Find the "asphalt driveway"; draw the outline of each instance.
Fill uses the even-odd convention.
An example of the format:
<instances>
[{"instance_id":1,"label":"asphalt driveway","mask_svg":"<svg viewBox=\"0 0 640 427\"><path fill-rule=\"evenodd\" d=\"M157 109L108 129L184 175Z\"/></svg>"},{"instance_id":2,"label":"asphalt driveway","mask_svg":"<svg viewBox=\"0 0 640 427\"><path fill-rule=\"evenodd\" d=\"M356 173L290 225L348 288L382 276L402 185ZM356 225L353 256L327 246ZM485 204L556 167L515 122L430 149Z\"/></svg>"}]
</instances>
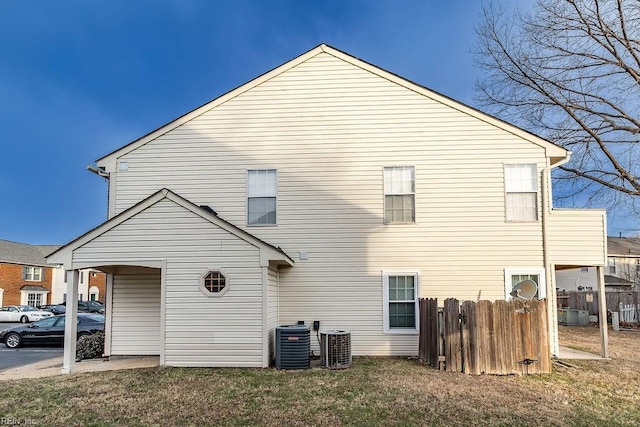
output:
<instances>
[{"instance_id":1,"label":"asphalt driveway","mask_svg":"<svg viewBox=\"0 0 640 427\"><path fill-rule=\"evenodd\" d=\"M46 347L32 346L15 349L8 349L3 342L0 346L0 371L7 369L21 366L37 362L62 355L63 351L63 347ZM16 326L20 326L20 323L0 323L0 330L8 329Z\"/></svg>"}]
</instances>

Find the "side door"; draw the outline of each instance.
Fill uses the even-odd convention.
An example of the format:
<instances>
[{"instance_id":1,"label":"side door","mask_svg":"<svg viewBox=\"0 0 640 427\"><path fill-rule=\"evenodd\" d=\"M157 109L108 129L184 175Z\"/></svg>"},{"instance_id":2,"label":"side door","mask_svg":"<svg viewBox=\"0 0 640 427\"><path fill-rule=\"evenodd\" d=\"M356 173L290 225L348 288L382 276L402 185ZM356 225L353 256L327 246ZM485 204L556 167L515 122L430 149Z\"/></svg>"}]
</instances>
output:
<instances>
[{"instance_id":1,"label":"side door","mask_svg":"<svg viewBox=\"0 0 640 427\"><path fill-rule=\"evenodd\" d=\"M1 307L0 310L0 322L8 322L9 320L9 313L8 311L9 307Z\"/></svg>"}]
</instances>

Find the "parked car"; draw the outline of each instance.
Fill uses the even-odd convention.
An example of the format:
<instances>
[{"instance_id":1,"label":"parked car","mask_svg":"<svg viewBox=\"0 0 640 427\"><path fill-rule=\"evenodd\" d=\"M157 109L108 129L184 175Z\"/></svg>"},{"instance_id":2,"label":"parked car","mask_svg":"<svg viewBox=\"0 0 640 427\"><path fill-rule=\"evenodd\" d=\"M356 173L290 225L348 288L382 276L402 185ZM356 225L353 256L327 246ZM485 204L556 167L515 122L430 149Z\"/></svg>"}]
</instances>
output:
<instances>
[{"instance_id":1,"label":"parked car","mask_svg":"<svg viewBox=\"0 0 640 427\"><path fill-rule=\"evenodd\" d=\"M0 308L0 322L16 322L27 323L53 316L53 312L45 311L26 305L19 305L15 306L6 306Z\"/></svg>"},{"instance_id":2,"label":"parked car","mask_svg":"<svg viewBox=\"0 0 640 427\"><path fill-rule=\"evenodd\" d=\"M97 313L104 314L105 310L104 304L98 301L79 301L79 311L85 311L91 313Z\"/></svg>"},{"instance_id":3,"label":"parked car","mask_svg":"<svg viewBox=\"0 0 640 427\"><path fill-rule=\"evenodd\" d=\"M96 313L103 314L105 313L104 303L97 301L78 301L78 312ZM66 302L64 302L60 305L66 306Z\"/></svg>"},{"instance_id":4,"label":"parked car","mask_svg":"<svg viewBox=\"0 0 640 427\"><path fill-rule=\"evenodd\" d=\"M57 305L48 305L38 306L37 308L44 311L48 311L54 314L55 315L59 314L63 314L67 311L65 306L60 304L55 304Z\"/></svg>"},{"instance_id":5,"label":"parked car","mask_svg":"<svg viewBox=\"0 0 640 427\"><path fill-rule=\"evenodd\" d=\"M24 345L62 345L64 341L65 323L66 315L57 315L34 322L28 325L24 325L0 331L0 341L10 348L17 348ZM82 313L78 314L77 337L80 337L93 334L99 331L104 331L104 316L99 314Z\"/></svg>"}]
</instances>

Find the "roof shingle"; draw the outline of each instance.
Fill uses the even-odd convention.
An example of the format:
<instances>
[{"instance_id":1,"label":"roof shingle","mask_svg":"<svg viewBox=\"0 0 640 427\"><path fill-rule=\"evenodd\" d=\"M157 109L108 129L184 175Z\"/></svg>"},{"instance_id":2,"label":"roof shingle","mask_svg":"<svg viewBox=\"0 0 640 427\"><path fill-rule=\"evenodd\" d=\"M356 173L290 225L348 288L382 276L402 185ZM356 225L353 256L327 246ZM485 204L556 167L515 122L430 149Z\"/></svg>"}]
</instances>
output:
<instances>
[{"instance_id":1,"label":"roof shingle","mask_svg":"<svg viewBox=\"0 0 640 427\"><path fill-rule=\"evenodd\" d=\"M15 264L39 266L48 266L46 259L46 255L56 250L61 246L57 245L34 245L9 241L0 239L0 262Z\"/></svg>"},{"instance_id":2,"label":"roof shingle","mask_svg":"<svg viewBox=\"0 0 640 427\"><path fill-rule=\"evenodd\" d=\"M609 236L607 239L607 251L609 256L636 256L640 257L640 237L613 237Z\"/></svg>"}]
</instances>

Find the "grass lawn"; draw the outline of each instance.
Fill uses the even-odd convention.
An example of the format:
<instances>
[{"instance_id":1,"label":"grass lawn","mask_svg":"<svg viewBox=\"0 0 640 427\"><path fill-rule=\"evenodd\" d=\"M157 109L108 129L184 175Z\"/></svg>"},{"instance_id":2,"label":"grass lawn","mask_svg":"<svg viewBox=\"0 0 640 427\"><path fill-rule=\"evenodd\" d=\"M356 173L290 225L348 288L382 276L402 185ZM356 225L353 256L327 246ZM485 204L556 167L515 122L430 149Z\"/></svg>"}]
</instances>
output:
<instances>
[{"instance_id":1,"label":"grass lawn","mask_svg":"<svg viewBox=\"0 0 640 427\"><path fill-rule=\"evenodd\" d=\"M471 376L437 371L414 360L362 358L355 359L352 368L342 371L314 370L285 372L272 369L250 369L156 368L68 375L47 378L0 382L0 418L24 425L168 425L272 425L276 426L317 425L444 425L448 426L491 425L578 425L593 426L640 425L640 332L610 332L611 361L573 361L577 368L554 366L553 374L522 376ZM598 349L598 328L565 328L561 329L561 344L582 349Z\"/></svg>"}]
</instances>

